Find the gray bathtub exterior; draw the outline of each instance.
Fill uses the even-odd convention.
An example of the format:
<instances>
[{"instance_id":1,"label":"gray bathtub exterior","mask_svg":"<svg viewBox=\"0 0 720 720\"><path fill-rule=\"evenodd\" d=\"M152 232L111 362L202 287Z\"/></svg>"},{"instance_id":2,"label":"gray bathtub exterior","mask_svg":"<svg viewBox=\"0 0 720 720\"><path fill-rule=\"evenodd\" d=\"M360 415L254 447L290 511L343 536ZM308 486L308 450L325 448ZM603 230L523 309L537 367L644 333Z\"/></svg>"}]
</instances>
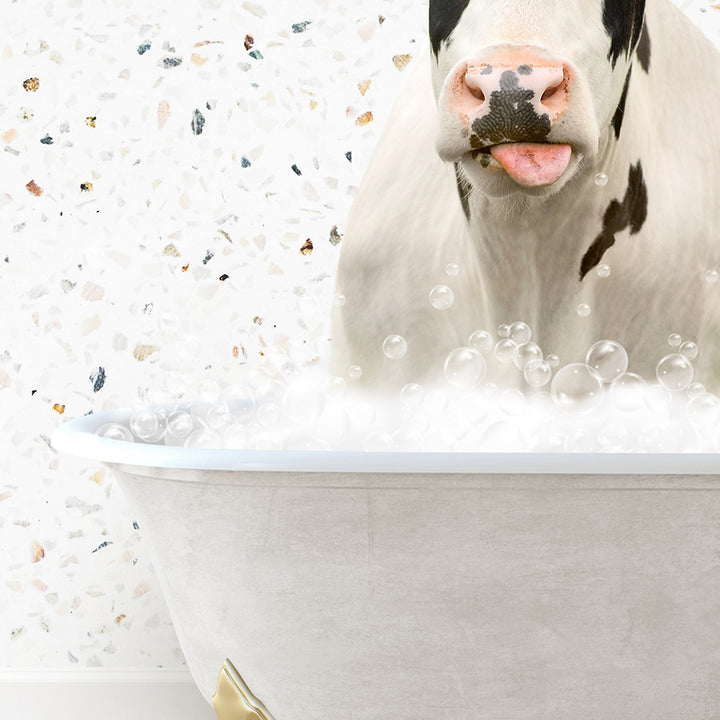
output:
<instances>
[{"instance_id":1,"label":"gray bathtub exterior","mask_svg":"<svg viewBox=\"0 0 720 720\"><path fill-rule=\"evenodd\" d=\"M717 455L583 455L472 456L335 454L324 463L321 454L275 453L275 468L257 453L196 451L182 459L164 460L165 447L137 462L148 448L94 438L88 418L53 440L59 449L105 460L113 470L154 549L156 569L185 655L201 692L209 701L222 663L227 656L276 720L573 720L707 720L720 717L720 467Z\"/></svg>"}]
</instances>

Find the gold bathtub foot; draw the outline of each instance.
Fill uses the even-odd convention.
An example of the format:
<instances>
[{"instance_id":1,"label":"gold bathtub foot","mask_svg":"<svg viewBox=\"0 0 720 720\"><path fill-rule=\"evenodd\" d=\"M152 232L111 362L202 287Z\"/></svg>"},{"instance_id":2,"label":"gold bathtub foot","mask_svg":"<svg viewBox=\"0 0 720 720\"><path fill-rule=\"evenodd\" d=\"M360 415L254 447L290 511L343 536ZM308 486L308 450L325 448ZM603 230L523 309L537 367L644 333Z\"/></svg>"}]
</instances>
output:
<instances>
[{"instance_id":1,"label":"gold bathtub foot","mask_svg":"<svg viewBox=\"0 0 720 720\"><path fill-rule=\"evenodd\" d=\"M274 720L261 701L256 698L249 689L231 662L227 658L220 671L215 692L213 696L213 706L216 712L218 720Z\"/></svg>"}]
</instances>

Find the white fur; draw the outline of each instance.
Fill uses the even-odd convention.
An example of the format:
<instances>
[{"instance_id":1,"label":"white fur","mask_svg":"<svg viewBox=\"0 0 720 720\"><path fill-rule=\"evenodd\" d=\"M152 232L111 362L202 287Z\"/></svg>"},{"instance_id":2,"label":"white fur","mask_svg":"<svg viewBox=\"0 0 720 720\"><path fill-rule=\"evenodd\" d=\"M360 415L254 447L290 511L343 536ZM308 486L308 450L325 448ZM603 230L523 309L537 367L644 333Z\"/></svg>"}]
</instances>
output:
<instances>
[{"instance_id":1,"label":"white fur","mask_svg":"<svg viewBox=\"0 0 720 720\"><path fill-rule=\"evenodd\" d=\"M620 139L616 142L610 125L629 65L623 55L612 72L598 1L596 14L588 13L588 2L472 0L447 49L441 50L438 67L430 56L418 62L381 139L350 214L339 265L337 288L347 299L334 318L332 371L346 377L349 365L360 365L365 383L376 386L395 386L440 376L445 356L478 328L494 332L499 324L525 320L545 353L559 354L562 364L581 361L592 342L607 338L621 342L629 352L631 369L653 381L657 362L671 351L666 338L674 332L700 345L695 377L711 389L720 390L720 285L704 282L705 270L720 268L720 54L668 0L649 0L645 15L653 50L649 75L635 61ZM471 220L468 225L459 200L453 165L438 158L435 146L444 128L436 105L444 77L460 60L507 41L539 47L573 65L579 77L579 97L565 131L588 140L580 158L557 186L535 192L484 187L471 166L466 175L477 188L471 195ZM600 278L593 269L579 282L581 259L599 232L608 202L624 199L630 165L641 160L649 198L647 220L638 235L623 230L601 260L612 268L610 277ZM435 310L427 299L431 287L444 283L453 289L456 301L449 310ZM403 360L386 359L381 347L384 337L398 333L407 339L408 352ZM592 181L598 171L608 174L609 184L600 188ZM448 262L461 266L457 278L445 273ZM580 318L576 307L588 303L592 314ZM529 8L538 15L526 23Z\"/></svg>"}]
</instances>

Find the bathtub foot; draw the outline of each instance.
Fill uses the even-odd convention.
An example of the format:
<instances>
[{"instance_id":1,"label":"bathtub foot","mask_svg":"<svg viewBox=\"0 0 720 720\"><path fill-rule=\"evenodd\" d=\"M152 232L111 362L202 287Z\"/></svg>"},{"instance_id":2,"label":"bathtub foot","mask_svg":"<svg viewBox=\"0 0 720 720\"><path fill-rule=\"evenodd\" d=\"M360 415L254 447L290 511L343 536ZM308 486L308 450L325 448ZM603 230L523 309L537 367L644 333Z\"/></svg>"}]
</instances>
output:
<instances>
[{"instance_id":1,"label":"bathtub foot","mask_svg":"<svg viewBox=\"0 0 720 720\"><path fill-rule=\"evenodd\" d=\"M215 692L213 696L213 706L216 712L218 720L273 720L273 718L262 702L253 695L233 665L230 660L226 660L220 671Z\"/></svg>"}]
</instances>

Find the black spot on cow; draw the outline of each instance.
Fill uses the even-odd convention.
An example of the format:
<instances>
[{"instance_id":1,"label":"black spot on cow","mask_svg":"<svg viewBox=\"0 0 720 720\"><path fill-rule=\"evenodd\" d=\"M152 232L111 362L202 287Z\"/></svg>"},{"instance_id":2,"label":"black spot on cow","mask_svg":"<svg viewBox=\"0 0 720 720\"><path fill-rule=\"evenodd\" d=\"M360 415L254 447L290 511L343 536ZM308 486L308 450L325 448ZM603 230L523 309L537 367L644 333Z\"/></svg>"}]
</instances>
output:
<instances>
[{"instance_id":1,"label":"black spot on cow","mask_svg":"<svg viewBox=\"0 0 720 720\"><path fill-rule=\"evenodd\" d=\"M524 64L520 65L517 69L517 73L521 75L530 75L533 71L531 66Z\"/></svg>"},{"instance_id":2,"label":"black spot on cow","mask_svg":"<svg viewBox=\"0 0 720 720\"><path fill-rule=\"evenodd\" d=\"M435 56L437 57L442 43L447 41L452 32L457 25L465 9L469 5L469 0L430 0L429 7L429 33L431 45Z\"/></svg>"},{"instance_id":3,"label":"black spot on cow","mask_svg":"<svg viewBox=\"0 0 720 720\"><path fill-rule=\"evenodd\" d=\"M582 258L580 270L580 281L584 278L589 271L599 264L604 253L615 244L615 234L629 228L631 235L638 233L644 224L647 217L648 195L640 161L629 168L628 186L622 201L612 200L604 213L602 229Z\"/></svg>"},{"instance_id":4,"label":"black spot on cow","mask_svg":"<svg viewBox=\"0 0 720 720\"><path fill-rule=\"evenodd\" d=\"M632 65L628 71L621 96L617 107L611 122L613 128L615 133L616 139L619 139L621 129L624 117L625 107L628 93L631 74L632 70Z\"/></svg>"},{"instance_id":5,"label":"black spot on cow","mask_svg":"<svg viewBox=\"0 0 720 720\"><path fill-rule=\"evenodd\" d=\"M550 131L551 123L548 114L539 115L530 101L535 95L534 91L520 87L518 76L513 70L505 70L500 77L500 89L491 92L488 105L489 111L481 117L475 119L472 124L471 148L478 149L504 142L522 141L527 142L541 142L545 140Z\"/></svg>"},{"instance_id":6,"label":"black spot on cow","mask_svg":"<svg viewBox=\"0 0 720 720\"><path fill-rule=\"evenodd\" d=\"M464 176L463 176L458 162L455 162L454 165L457 188L463 211L467 220L470 221L470 216L469 195L472 189L471 185Z\"/></svg>"},{"instance_id":7,"label":"black spot on cow","mask_svg":"<svg viewBox=\"0 0 720 720\"><path fill-rule=\"evenodd\" d=\"M611 45L607 56L614 70L618 59L623 53L627 58L637 44L643 27L645 0L604 0L603 9L603 22L605 29L611 40Z\"/></svg>"},{"instance_id":8,"label":"black spot on cow","mask_svg":"<svg viewBox=\"0 0 720 720\"><path fill-rule=\"evenodd\" d=\"M649 72L651 52L651 43L649 33L645 22L636 50L636 54L641 66L646 73Z\"/></svg>"}]
</instances>

